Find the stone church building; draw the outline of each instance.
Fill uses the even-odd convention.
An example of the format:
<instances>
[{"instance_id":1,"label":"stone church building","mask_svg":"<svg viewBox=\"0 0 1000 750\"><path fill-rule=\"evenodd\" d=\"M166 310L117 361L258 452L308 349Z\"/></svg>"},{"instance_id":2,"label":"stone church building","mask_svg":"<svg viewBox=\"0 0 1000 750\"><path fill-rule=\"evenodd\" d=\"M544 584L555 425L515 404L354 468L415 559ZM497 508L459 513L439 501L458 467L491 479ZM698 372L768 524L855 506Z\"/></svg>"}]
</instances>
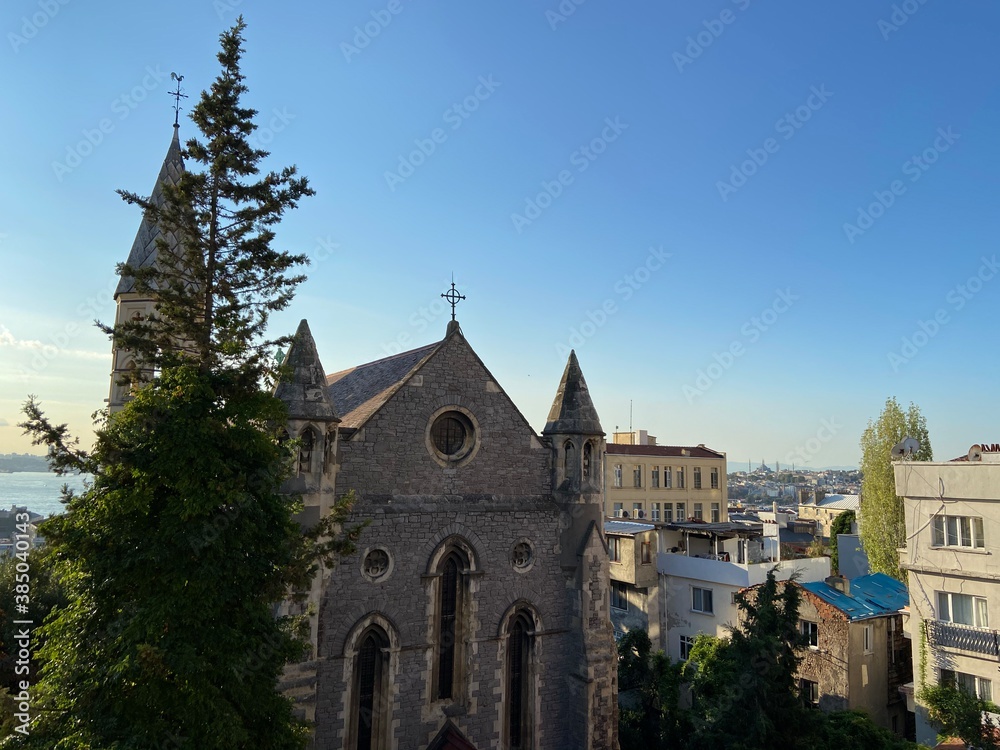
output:
<instances>
[{"instance_id":1,"label":"stone church building","mask_svg":"<svg viewBox=\"0 0 1000 750\"><path fill-rule=\"evenodd\" d=\"M275 391L289 408L288 435L301 442L296 474L288 486L305 500L302 523L312 523L348 490L356 495L350 523L366 521L356 553L317 575L309 600L313 608L311 659L288 667L282 686L315 724L314 747L326 750L617 750L617 661L609 615L609 557L602 529L605 437L575 354L571 354L543 430L538 435L474 351L454 319L442 339L414 350L327 374L306 321L302 321L285 359L292 376ZM155 263L157 229L143 219L128 261L135 264ZM124 279L116 295L119 321L149 311L156 302L140 298ZM183 169L176 129L152 196ZM128 364L127 353L115 352L110 407L119 409L125 397L114 381Z\"/></svg>"}]
</instances>

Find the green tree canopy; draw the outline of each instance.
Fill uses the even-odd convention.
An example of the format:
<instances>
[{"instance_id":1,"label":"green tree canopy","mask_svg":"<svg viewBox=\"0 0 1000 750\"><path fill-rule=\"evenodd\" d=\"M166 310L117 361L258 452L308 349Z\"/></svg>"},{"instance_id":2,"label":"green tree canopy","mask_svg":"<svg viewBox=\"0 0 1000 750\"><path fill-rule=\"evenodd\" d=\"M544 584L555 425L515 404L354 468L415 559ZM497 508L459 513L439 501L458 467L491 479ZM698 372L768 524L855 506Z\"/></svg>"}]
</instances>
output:
<instances>
[{"instance_id":1,"label":"green tree canopy","mask_svg":"<svg viewBox=\"0 0 1000 750\"><path fill-rule=\"evenodd\" d=\"M894 398L889 398L877 420L869 422L860 439L862 483L861 497L862 503L860 528L861 540L873 572L881 572L905 582L905 576L899 565L898 549L905 546L905 525L902 499L896 495L891 448L908 436L919 440L919 448L911 460L932 460L932 451L925 419L916 405L911 403L905 413Z\"/></svg>"},{"instance_id":2,"label":"green tree canopy","mask_svg":"<svg viewBox=\"0 0 1000 750\"><path fill-rule=\"evenodd\" d=\"M835 518L831 525L830 540L831 571L835 574L839 573L839 553L838 534L850 534L856 516L854 510L849 510L841 513Z\"/></svg>"}]
</instances>

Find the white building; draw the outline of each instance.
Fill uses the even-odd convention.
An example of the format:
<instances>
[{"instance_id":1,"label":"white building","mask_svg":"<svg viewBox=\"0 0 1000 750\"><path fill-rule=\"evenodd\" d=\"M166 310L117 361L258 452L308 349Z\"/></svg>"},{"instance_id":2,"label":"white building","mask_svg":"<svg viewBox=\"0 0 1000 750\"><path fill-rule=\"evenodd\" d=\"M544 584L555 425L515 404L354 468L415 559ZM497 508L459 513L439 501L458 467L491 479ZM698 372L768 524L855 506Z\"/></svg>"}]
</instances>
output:
<instances>
[{"instance_id":1,"label":"white building","mask_svg":"<svg viewBox=\"0 0 1000 750\"><path fill-rule=\"evenodd\" d=\"M894 466L896 493L904 499L907 548L901 551L901 565L908 573L911 611L905 626L913 644L913 671L916 685L908 691L910 700L919 692L921 651L926 642L926 682L951 681L986 699L1000 699L1000 688L994 689L1000 657L1000 636L994 626L1000 621L1000 557L995 553L1000 545L1000 453L983 453L980 460L941 462L899 462ZM937 732L927 723L926 710L915 697L917 741L933 745Z\"/></svg>"}]
</instances>

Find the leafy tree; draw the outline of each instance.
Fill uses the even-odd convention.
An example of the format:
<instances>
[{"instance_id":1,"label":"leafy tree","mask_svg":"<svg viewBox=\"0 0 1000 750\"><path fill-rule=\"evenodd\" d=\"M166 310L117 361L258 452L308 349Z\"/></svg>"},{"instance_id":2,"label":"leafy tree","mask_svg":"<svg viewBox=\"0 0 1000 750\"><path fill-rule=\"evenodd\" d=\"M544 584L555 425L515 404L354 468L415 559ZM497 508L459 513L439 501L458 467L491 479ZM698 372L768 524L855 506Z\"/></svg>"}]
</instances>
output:
<instances>
[{"instance_id":1,"label":"leafy tree","mask_svg":"<svg viewBox=\"0 0 1000 750\"><path fill-rule=\"evenodd\" d=\"M842 513L836 517L831 525L831 530L830 534L831 538L830 546L831 564L832 570L834 574L839 573L839 555L838 534L850 534L856 518L854 510L850 510Z\"/></svg>"},{"instance_id":2,"label":"leafy tree","mask_svg":"<svg viewBox=\"0 0 1000 750\"><path fill-rule=\"evenodd\" d=\"M304 535L293 518L301 504L278 491L290 472L290 447L279 439L286 416L284 405L261 386L270 369L264 332L268 314L285 306L300 278L287 273L302 257L272 250L273 227L284 211L312 192L292 167L255 180L263 153L249 146L255 112L238 104L245 90L241 68L243 20L221 35L221 73L191 114L206 141L188 140L186 156L205 171L185 173L177 187L165 186L163 207L124 193L159 223L165 235L179 238L178 250L160 242L157 267L119 269L160 300L156 316L109 329L117 345L133 350L155 377L137 385L122 411L104 420L91 453L81 451L64 426L50 423L33 398L26 403L24 428L48 449L55 470L78 469L94 475L93 485L80 496L66 496L66 512L43 524L59 578L66 587L68 603L42 629L42 677L34 692L38 717L29 738L8 739L10 746L67 750L135 750L164 747L207 750L303 748L307 733L275 686L285 662L302 656L302 643L293 636L291 622L274 619L274 607L290 591L305 591L320 561L328 564L353 548L359 528L343 528L351 500L341 500L332 514Z\"/></svg>"},{"instance_id":3,"label":"leafy tree","mask_svg":"<svg viewBox=\"0 0 1000 750\"><path fill-rule=\"evenodd\" d=\"M931 722L940 728L943 735L949 737L958 737L969 746L983 750L996 750L1000 745L997 741L997 725L990 720L984 718L984 712L1000 713L1000 707L988 701L983 700L953 685L941 684L922 687L918 697L927 706Z\"/></svg>"},{"instance_id":4,"label":"leafy tree","mask_svg":"<svg viewBox=\"0 0 1000 750\"><path fill-rule=\"evenodd\" d=\"M681 686L685 681L686 669L683 663L671 662L662 651L653 653L648 635L644 629L627 633L619 643L619 688L627 697L619 715L619 739L622 750L641 750L647 748L659 748L663 750L682 750L687 747L687 739L691 730L691 712L681 707ZM634 691L633 701L628 698L628 691Z\"/></svg>"},{"instance_id":5,"label":"leafy tree","mask_svg":"<svg viewBox=\"0 0 1000 750\"><path fill-rule=\"evenodd\" d=\"M902 499L896 495L891 450L894 445L907 437L916 438L920 444L919 449L913 456L913 460L932 460L932 452L925 419L917 406L911 403L905 413L894 398L889 398L878 419L868 424L861 438L862 505L861 540L873 572L881 572L905 582L904 572L899 567L898 549L905 546L905 527Z\"/></svg>"}]
</instances>

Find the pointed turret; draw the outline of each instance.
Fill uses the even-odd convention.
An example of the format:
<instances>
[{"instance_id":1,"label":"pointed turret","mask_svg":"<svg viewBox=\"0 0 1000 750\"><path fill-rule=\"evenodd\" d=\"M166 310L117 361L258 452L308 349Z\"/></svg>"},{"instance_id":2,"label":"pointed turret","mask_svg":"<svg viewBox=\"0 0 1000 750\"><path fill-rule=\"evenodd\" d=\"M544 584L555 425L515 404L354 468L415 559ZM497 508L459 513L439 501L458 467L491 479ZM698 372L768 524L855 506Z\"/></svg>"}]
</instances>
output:
<instances>
[{"instance_id":1,"label":"pointed turret","mask_svg":"<svg viewBox=\"0 0 1000 750\"><path fill-rule=\"evenodd\" d=\"M317 349L307 321L303 319L299 325L292 344L283 363L291 369L290 380L278 384L275 395L287 404L290 419L316 420L326 422L339 422L334 405L326 386L326 375L319 358Z\"/></svg>"},{"instance_id":2,"label":"pointed turret","mask_svg":"<svg viewBox=\"0 0 1000 750\"><path fill-rule=\"evenodd\" d=\"M179 137L179 127L175 125L172 139L150 196L150 201L158 207L164 204L163 184L177 185L184 171L184 167ZM155 264L157 252L157 240L161 233L159 227L144 215L134 240L126 263L135 268L144 268ZM115 293L116 298L122 294L134 292L134 282L132 278L123 276L120 280Z\"/></svg>"},{"instance_id":3,"label":"pointed turret","mask_svg":"<svg viewBox=\"0 0 1000 750\"><path fill-rule=\"evenodd\" d=\"M115 323L119 325L127 321L140 320L152 316L155 311L156 302L151 295L138 292L133 277L121 276L114 295L117 306ZM152 372L141 368L130 352L120 350L113 345L112 356L113 367L108 403L111 414L120 411L129 397L129 386L125 383L131 370L138 366L145 378L151 377ZM161 234L159 226L144 214L127 259L127 263L134 268L144 268L152 266L157 261L157 241ZM164 202L163 185L177 185L184 171L179 136L179 127L175 124L171 142L150 196L151 202L160 207ZM172 245L176 245L176 239L169 235L168 240Z\"/></svg>"},{"instance_id":4,"label":"pointed turret","mask_svg":"<svg viewBox=\"0 0 1000 750\"><path fill-rule=\"evenodd\" d=\"M592 401L575 352L571 352L554 401L549 413L547 422L543 430L543 435L562 434L591 435L604 435L595 406Z\"/></svg>"}]
</instances>

